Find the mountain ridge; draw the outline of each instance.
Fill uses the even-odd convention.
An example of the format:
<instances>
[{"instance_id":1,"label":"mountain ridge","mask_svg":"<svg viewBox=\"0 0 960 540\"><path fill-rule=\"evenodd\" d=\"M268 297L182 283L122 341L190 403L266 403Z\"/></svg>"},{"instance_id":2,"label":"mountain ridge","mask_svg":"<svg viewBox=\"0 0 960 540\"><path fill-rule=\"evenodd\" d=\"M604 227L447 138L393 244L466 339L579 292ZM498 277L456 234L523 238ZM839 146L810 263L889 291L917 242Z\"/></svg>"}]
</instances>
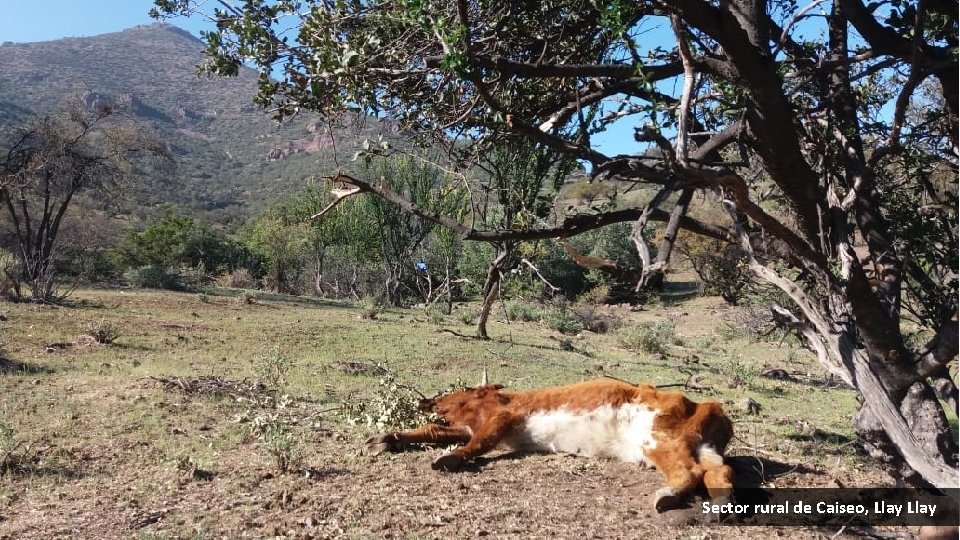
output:
<instances>
[{"instance_id":1,"label":"mountain ridge","mask_svg":"<svg viewBox=\"0 0 960 540\"><path fill-rule=\"evenodd\" d=\"M0 44L0 68L6 75L0 82L0 126L12 127L34 114L54 110L65 98L76 94L89 106L110 102L167 141L178 162L178 190L154 195L154 202L170 201L190 208L217 222L247 217L298 188L308 176L330 172L337 156L343 161L359 147L360 140L381 133L392 137L390 128L375 121L360 122L353 130L328 131L319 115L305 114L278 124L253 103L258 73L244 67L236 77L216 77L199 74L197 66L204 60L204 43L187 31L167 23L153 23L97 36L65 38L53 41Z\"/></svg>"}]
</instances>

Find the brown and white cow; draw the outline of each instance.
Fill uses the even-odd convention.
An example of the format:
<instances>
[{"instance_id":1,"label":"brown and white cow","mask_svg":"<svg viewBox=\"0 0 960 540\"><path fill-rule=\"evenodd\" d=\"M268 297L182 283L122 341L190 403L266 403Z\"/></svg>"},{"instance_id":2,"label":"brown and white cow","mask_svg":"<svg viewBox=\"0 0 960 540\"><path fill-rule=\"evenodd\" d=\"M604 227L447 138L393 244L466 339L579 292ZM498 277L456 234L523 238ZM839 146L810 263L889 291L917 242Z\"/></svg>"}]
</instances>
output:
<instances>
[{"instance_id":1,"label":"brown and white cow","mask_svg":"<svg viewBox=\"0 0 960 540\"><path fill-rule=\"evenodd\" d=\"M723 461L723 453L733 434L732 425L717 402L694 403L681 393L661 391L648 384L634 385L614 379L596 379L566 386L514 392L503 391L503 385L485 385L420 401L421 410L439 415L448 425L429 424L414 430L382 433L369 439L366 444L375 451L399 451L412 444L464 445L436 459L432 466L434 470L456 471L465 463L494 449L502 444L516 451L559 452L591 457L604 457L654 467L662 473L666 482L655 494L655 508L659 512L679 506L683 496L703 485L715 503L726 503L732 495L733 470Z\"/></svg>"}]
</instances>

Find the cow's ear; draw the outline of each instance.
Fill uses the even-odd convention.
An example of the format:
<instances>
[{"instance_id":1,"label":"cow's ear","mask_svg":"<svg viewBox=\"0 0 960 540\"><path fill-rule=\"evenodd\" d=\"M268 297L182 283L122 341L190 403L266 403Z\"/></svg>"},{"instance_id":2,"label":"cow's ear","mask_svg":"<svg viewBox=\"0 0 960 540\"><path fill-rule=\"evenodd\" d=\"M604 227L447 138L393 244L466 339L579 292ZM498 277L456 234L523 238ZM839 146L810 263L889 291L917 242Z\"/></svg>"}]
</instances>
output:
<instances>
[{"instance_id":1,"label":"cow's ear","mask_svg":"<svg viewBox=\"0 0 960 540\"><path fill-rule=\"evenodd\" d=\"M476 397L482 397L486 396L490 392L499 390L505 387L503 384L494 384L490 385L480 386L474 390Z\"/></svg>"}]
</instances>

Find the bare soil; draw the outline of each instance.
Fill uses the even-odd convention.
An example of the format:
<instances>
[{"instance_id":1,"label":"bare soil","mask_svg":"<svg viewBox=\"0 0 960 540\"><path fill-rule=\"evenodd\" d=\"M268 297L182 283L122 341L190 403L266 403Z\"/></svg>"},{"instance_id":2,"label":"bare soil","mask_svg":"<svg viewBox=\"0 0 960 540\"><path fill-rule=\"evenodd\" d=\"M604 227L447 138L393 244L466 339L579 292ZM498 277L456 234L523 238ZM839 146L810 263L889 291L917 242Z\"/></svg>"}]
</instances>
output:
<instances>
[{"instance_id":1,"label":"bare soil","mask_svg":"<svg viewBox=\"0 0 960 540\"><path fill-rule=\"evenodd\" d=\"M828 538L864 532L704 523L696 495L687 508L656 514L651 496L662 483L658 472L616 462L555 455L492 454L461 473L436 473L429 466L443 448L373 456L362 451L371 429L351 427L330 407L377 386L376 375L344 372L342 366L389 364L391 372L433 388L473 373L481 357L511 386L540 386L608 373L625 378L680 382L697 372L707 388L692 399L720 398L735 421L737 437L728 452L740 486L812 487L889 485L890 481L841 431L849 418L849 397L817 380L818 372L799 353L736 337L729 340L710 334L723 310L694 309L684 305L636 315L643 320L672 316L682 337L664 354L646 356L619 348L614 337L588 334L575 340L576 352L557 348L560 338L534 324L496 328L509 342L474 342L448 335L407 312L386 315L376 322L357 322L355 310L324 303L265 299L246 306L227 298L157 293L92 291L88 307L57 309L23 305L0 305L8 317L0 350L0 420L14 428L17 445L0 471L0 539L323 538ZM167 376L222 376L235 381L257 380L250 365L275 341L300 354L291 393L296 396L298 464L284 473L241 419L250 406L227 396L193 395L157 380ZM113 345L92 344L77 337L78 326L109 317L122 326L122 337ZM762 366L785 369L803 380L768 380L759 375ZM735 404L744 394L756 397L764 406L760 415L750 415ZM737 369L745 382L735 388L724 384ZM61 342L77 345L48 351L48 344Z\"/></svg>"},{"instance_id":2,"label":"bare soil","mask_svg":"<svg viewBox=\"0 0 960 540\"><path fill-rule=\"evenodd\" d=\"M172 466L144 441L128 433L59 448L54 441L40 441L20 476L8 474L3 481L9 503L0 513L0 539L41 538L387 538L757 538L771 536L786 538L833 537L835 530L718 525L707 522L700 510L701 494L691 497L688 508L656 514L651 496L662 481L658 472L614 461L585 459L566 455L522 455L495 452L459 474L436 472L429 465L442 450L436 449L370 456L362 448L363 434L358 431L320 428L306 444L302 469L281 475L255 444L241 444L198 468ZM783 487L832 486L836 475L799 463L782 463L757 456L732 456L739 486L757 486L762 480ZM232 419L180 414L196 405L208 408L211 400L170 394L164 402L166 431L175 439L215 438L234 428ZM132 386L99 390L88 398L123 403L156 397L155 382L144 379ZM882 484L884 476L870 471L846 474L842 481L852 485Z\"/></svg>"}]
</instances>

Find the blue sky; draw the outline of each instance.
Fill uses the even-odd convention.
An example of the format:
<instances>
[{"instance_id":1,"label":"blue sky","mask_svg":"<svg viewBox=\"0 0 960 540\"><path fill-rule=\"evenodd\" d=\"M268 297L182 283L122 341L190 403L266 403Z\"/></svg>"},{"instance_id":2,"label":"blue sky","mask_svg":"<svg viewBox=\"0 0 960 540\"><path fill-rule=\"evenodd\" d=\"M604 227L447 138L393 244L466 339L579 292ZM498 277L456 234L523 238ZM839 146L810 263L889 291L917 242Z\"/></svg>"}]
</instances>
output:
<instances>
[{"instance_id":1,"label":"blue sky","mask_svg":"<svg viewBox=\"0 0 960 540\"><path fill-rule=\"evenodd\" d=\"M82 2L75 0L0 0L0 41L27 42L52 40L67 37L89 36L120 31L137 25L155 22L147 15L153 4L152 0L90 0ZM175 24L196 33L204 25L199 19L176 19Z\"/></svg>"}]
</instances>

